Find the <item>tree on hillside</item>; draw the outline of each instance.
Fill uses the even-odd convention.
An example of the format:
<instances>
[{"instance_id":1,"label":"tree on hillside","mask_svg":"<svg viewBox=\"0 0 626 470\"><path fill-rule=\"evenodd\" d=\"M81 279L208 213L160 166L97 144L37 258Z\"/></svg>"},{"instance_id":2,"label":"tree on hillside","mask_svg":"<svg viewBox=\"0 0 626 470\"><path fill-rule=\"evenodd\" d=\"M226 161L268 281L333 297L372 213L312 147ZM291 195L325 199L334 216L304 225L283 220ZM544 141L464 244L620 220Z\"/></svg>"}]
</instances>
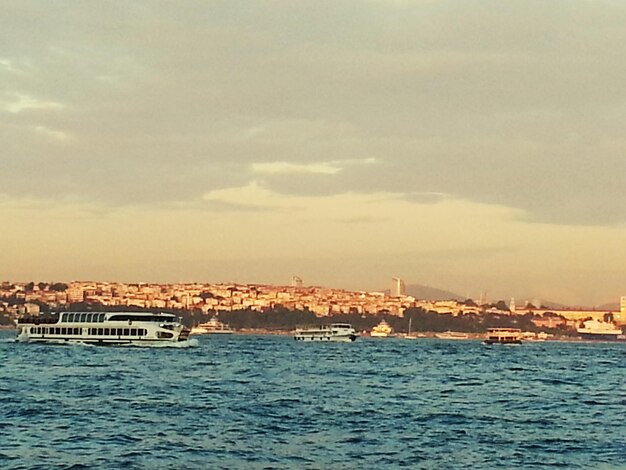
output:
<instances>
[{"instance_id":1,"label":"tree on hillside","mask_svg":"<svg viewBox=\"0 0 626 470\"><path fill-rule=\"evenodd\" d=\"M68 289L68 285L64 283L52 283L54 284L50 285L49 290L57 292L62 292Z\"/></svg>"}]
</instances>

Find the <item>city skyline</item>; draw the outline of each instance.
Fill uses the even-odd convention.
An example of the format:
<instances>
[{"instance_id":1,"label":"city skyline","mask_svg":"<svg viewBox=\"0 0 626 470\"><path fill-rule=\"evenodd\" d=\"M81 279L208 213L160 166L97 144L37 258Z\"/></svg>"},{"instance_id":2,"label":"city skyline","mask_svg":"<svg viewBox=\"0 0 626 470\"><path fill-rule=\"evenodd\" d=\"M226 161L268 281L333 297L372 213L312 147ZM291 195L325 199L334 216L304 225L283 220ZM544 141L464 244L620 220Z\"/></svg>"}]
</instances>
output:
<instances>
[{"instance_id":1,"label":"city skyline","mask_svg":"<svg viewBox=\"0 0 626 470\"><path fill-rule=\"evenodd\" d=\"M90 279L126 282L223 282L288 284L295 272L306 284L367 291L388 289L390 277L472 296L487 291L492 299L540 298L571 305L596 305L615 301L626 292L626 157L622 122L626 119L626 65L618 46L626 40L626 5L616 2L376 1L358 2L132 3L12 2L0 20L0 130L4 142L0 178L0 279L29 281Z\"/></svg>"}]
</instances>

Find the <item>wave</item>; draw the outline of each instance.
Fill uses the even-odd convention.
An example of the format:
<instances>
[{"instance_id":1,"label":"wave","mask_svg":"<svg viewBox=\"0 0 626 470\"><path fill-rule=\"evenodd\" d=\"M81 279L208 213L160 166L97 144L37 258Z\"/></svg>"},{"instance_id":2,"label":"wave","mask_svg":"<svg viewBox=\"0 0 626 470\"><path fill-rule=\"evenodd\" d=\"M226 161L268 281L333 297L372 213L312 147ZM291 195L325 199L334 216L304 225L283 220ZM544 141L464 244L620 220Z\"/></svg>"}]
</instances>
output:
<instances>
[{"instance_id":1,"label":"wave","mask_svg":"<svg viewBox=\"0 0 626 470\"><path fill-rule=\"evenodd\" d=\"M156 343L140 342L136 343L119 345L121 347L128 347L151 348L183 348L181 349L199 347L199 342L197 338L189 338L188 340L175 342L160 342Z\"/></svg>"}]
</instances>

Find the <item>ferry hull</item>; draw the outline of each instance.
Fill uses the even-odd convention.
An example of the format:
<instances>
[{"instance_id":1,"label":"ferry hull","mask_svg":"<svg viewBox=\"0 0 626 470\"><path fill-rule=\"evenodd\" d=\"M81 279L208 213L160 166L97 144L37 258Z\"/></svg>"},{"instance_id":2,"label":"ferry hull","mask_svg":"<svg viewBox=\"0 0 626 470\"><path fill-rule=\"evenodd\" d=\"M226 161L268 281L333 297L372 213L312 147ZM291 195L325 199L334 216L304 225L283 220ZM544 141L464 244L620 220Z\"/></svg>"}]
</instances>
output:
<instances>
[{"instance_id":1,"label":"ferry hull","mask_svg":"<svg viewBox=\"0 0 626 470\"><path fill-rule=\"evenodd\" d=\"M315 336L299 335L295 335L294 338L296 341L315 342L351 342L355 341L357 337L356 335L342 336Z\"/></svg>"},{"instance_id":2,"label":"ferry hull","mask_svg":"<svg viewBox=\"0 0 626 470\"><path fill-rule=\"evenodd\" d=\"M608 341L613 342L622 341L626 341L626 335L620 334L612 334L590 333L579 333L580 337L584 340L595 341L600 341L604 342Z\"/></svg>"},{"instance_id":3,"label":"ferry hull","mask_svg":"<svg viewBox=\"0 0 626 470\"><path fill-rule=\"evenodd\" d=\"M497 344L522 344L522 342L520 339L504 340L498 340L486 339L485 341L484 339L484 344L490 345Z\"/></svg>"}]
</instances>

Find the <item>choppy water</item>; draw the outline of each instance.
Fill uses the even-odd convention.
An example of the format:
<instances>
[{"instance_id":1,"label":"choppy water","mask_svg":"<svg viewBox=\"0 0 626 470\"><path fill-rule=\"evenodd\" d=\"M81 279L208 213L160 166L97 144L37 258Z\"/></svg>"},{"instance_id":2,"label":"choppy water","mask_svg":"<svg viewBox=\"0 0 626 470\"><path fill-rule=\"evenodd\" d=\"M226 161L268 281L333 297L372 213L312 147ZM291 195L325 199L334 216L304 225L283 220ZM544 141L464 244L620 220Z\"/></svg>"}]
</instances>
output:
<instances>
[{"instance_id":1,"label":"choppy water","mask_svg":"<svg viewBox=\"0 0 626 470\"><path fill-rule=\"evenodd\" d=\"M299 343L288 337L237 336L200 338L196 348L176 349L111 348L17 344L10 342L13 332L0 332L0 469L111 468L308 468L369 469L402 467L424 469L471 468L571 468L626 469L626 344L528 343L518 346L487 347L475 341L364 339L348 344Z\"/></svg>"}]
</instances>

